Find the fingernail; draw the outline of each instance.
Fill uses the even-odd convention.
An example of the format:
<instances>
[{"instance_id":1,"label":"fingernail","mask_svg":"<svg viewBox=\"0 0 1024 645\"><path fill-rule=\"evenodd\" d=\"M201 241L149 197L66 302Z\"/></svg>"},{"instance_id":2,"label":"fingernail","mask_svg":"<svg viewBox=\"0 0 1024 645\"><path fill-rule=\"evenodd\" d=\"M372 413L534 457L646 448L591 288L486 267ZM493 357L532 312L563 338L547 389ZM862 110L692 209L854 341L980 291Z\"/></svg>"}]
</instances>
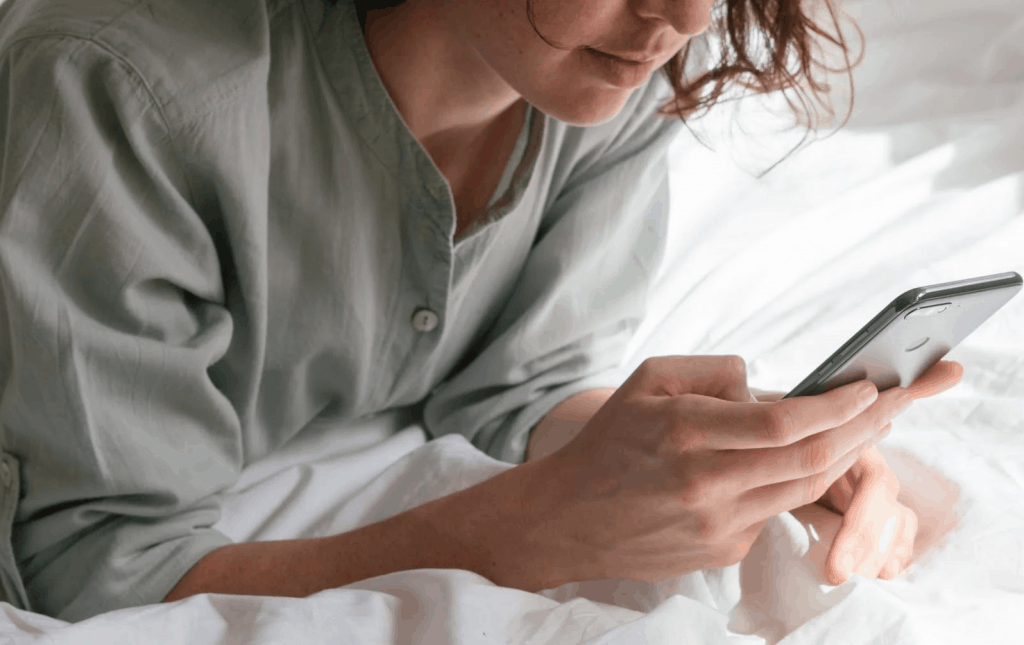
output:
<instances>
[{"instance_id":1,"label":"fingernail","mask_svg":"<svg viewBox=\"0 0 1024 645\"><path fill-rule=\"evenodd\" d=\"M873 402L877 399L878 393L877 389L872 382L865 382L858 386L856 394L859 403L865 406Z\"/></svg>"}]
</instances>

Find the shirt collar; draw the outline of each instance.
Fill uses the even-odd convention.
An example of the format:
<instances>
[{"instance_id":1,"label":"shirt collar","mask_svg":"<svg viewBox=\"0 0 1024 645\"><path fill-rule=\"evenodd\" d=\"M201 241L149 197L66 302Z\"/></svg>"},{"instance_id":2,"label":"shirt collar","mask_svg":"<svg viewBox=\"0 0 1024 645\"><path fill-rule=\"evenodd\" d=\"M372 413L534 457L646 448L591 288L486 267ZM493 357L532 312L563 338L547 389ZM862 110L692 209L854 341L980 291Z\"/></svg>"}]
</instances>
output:
<instances>
[{"instance_id":1,"label":"shirt collar","mask_svg":"<svg viewBox=\"0 0 1024 645\"><path fill-rule=\"evenodd\" d=\"M398 176L414 173L422 187L436 203L439 215L445 204L451 204L451 194L447 182L425 150L406 125L378 75L367 47L353 0L302 0L312 28L321 63L339 106L355 123L357 133L385 166ZM534 115L522 126L529 129L526 151L515 169L510 193L496 203L492 215L495 220L516 206L532 175L545 133L547 116L531 108ZM450 213L453 225L455 213Z\"/></svg>"}]
</instances>

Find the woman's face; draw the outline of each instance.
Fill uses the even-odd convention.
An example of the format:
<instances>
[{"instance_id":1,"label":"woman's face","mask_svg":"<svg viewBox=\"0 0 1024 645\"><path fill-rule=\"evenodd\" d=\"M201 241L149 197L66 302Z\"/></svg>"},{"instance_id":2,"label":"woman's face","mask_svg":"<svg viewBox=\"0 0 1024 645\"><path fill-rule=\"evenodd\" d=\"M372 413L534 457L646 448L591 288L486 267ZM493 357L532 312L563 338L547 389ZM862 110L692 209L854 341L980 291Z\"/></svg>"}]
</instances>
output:
<instances>
[{"instance_id":1,"label":"woman's face","mask_svg":"<svg viewBox=\"0 0 1024 645\"><path fill-rule=\"evenodd\" d=\"M618 113L633 90L646 82L650 75L669 60L693 37L707 29L712 0L529 0L537 31L527 17L527 0L446 0L461 36L507 84L527 101L545 113L572 124L589 125L606 121Z\"/></svg>"}]
</instances>

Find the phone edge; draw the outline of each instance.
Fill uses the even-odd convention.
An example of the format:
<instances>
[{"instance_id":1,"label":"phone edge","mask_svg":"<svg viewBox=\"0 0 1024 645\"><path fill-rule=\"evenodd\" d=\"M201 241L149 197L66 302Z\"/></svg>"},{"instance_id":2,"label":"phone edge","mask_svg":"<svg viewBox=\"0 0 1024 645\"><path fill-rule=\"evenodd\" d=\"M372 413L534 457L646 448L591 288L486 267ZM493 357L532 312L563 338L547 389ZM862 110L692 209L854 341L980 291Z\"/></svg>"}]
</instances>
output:
<instances>
[{"instance_id":1,"label":"phone edge","mask_svg":"<svg viewBox=\"0 0 1024 645\"><path fill-rule=\"evenodd\" d=\"M848 351L851 357L871 341L875 335L908 309L927 301L971 293L975 293L1017 286L1014 295L1024 286L1024 280L1016 271L1012 271L909 289L894 299L873 318L853 335L831 355L826 358L801 382L782 398L786 399L802 396L814 385L829 378L846 364L846 361L836 363L827 374L818 374L822 368Z\"/></svg>"}]
</instances>

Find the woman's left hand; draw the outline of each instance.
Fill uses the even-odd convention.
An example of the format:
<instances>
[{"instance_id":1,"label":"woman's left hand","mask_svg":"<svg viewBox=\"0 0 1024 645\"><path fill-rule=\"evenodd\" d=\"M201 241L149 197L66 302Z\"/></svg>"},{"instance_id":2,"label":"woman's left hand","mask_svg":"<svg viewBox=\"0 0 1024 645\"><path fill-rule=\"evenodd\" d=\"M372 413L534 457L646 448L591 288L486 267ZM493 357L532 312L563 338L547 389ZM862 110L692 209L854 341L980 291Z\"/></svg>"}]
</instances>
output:
<instances>
[{"instance_id":1,"label":"woman's left hand","mask_svg":"<svg viewBox=\"0 0 1024 645\"><path fill-rule=\"evenodd\" d=\"M826 493L816 504L841 516L841 522L829 549L824 565L824 577L828 584L836 585L845 582L853 573L872 578L894 579L911 561L918 525L917 516L912 510L898 501L899 480L876 448L871 447ZM941 361L907 388L913 399L933 396L956 385L964 373L962 366L955 362ZM760 401L778 400L782 394L771 393L757 396ZM809 514L793 512L800 519ZM820 519L821 513L810 513ZM826 520L821 524L836 524Z\"/></svg>"},{"instance_id":2,"label":"woman's left hand","mask_svg":"<svg viewBox=\"0 0 1024 645\"><path fill-rule=\"evenodd\" d=\"M895 579L911 561L918 524L917 514L897 500L899 484L895 474L875 447L871 447L828 491L817 503L829 511L841 515L841 524L833 540L824 564L824 579L830 585L842 584L854 573L870 578Z\"/></svg>"}]
</instances>

